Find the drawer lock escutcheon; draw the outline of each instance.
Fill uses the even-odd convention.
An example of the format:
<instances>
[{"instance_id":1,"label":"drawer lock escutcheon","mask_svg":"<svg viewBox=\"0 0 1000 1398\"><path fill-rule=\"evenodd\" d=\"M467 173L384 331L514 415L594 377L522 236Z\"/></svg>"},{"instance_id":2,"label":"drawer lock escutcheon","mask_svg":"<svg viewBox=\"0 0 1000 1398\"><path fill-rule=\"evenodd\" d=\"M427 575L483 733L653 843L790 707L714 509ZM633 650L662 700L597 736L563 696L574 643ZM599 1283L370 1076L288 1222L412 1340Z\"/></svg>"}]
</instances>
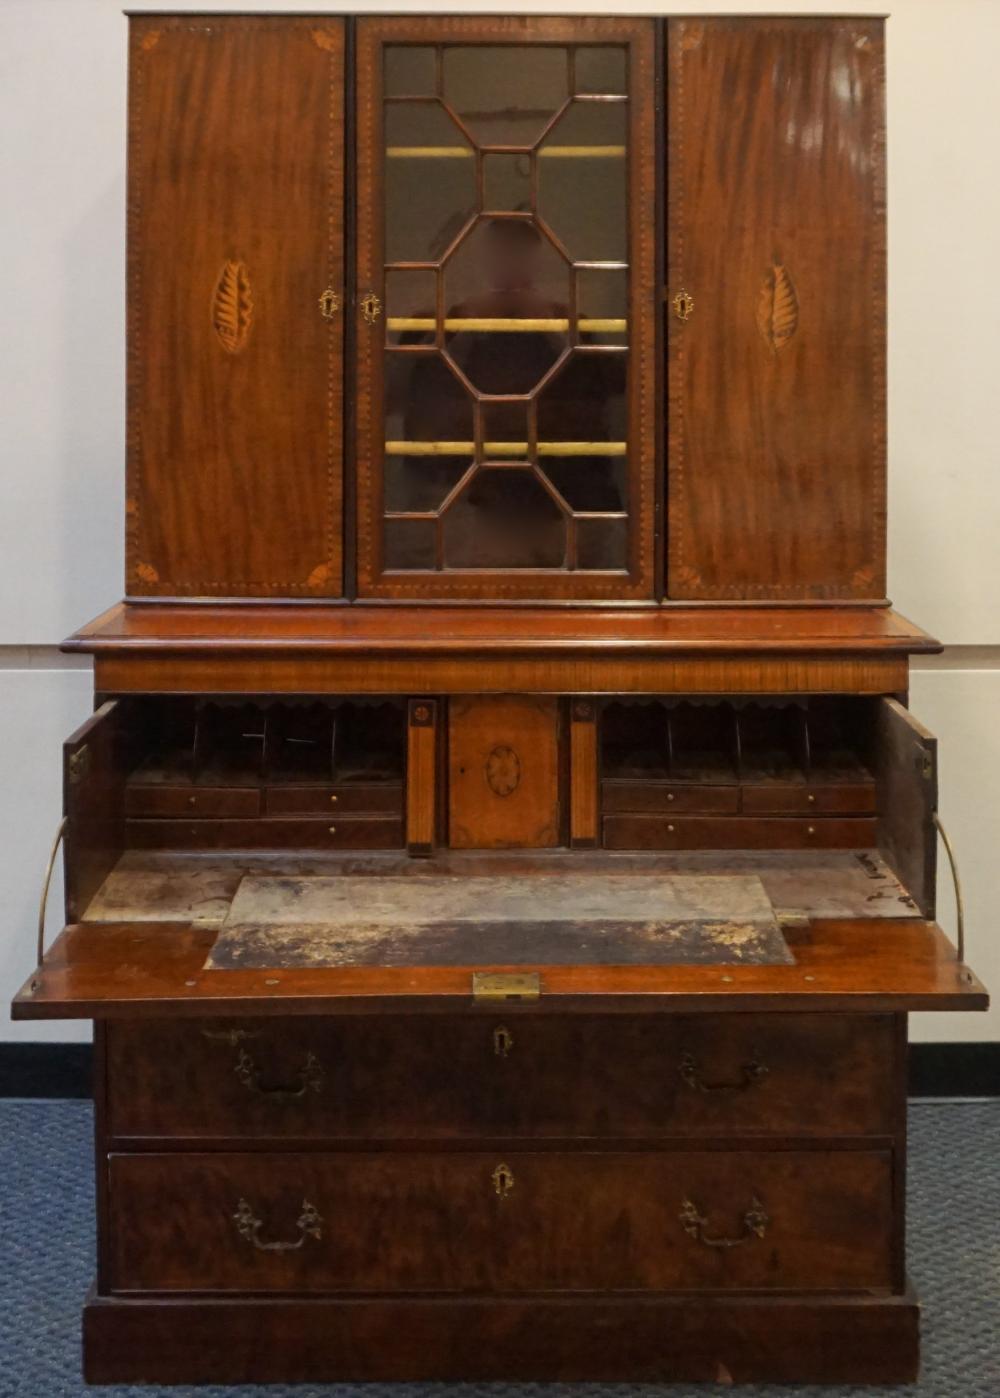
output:
<instances>
[{"instance_id":1,"label":"drawer lock escutcheon","mask_svg":"<svg viewBox=\"0 0 1000 1398\"><path fill-rule=\"evenodd\" d=\"M497 1058L506 1059L510 1054L514 1044L513 1034L504 1026L499 1026L494 1030L493 1037L494 1054Z\"/></svg>"},{"instance_id":2,"label":"drawer lock escutcheon","mask_svg":"<svg viewBox=\"0 0 1000 1398\"><path fill-rule=\"evenodd\" d=\"M494 1190L497 1196L502 1199L507 1197L514 1188L514 1178L513 1173L509 1166L504 1163L499 1163L492 1173L492 1181Z\"/></svg>"},{"instance_id":3,"label":"drawer lock escutcheon","mask_svg":"<svg viewBox=\"0 0 1000 1398\"><path fill-rule=\"evenodd\" d=\"M308 1237L318 1240L322 1237L322 1219L317 1209L308 1200L303 1200L301 1213L296 1224L298 1236L294 1241L262 1241L260 1237L264 1222L256 1216L251 1206L245 1199L240 1198L233 1218L240 1236L258 1250L268 1252L288 1252L301 1249Z\"/></svg>"},{"instance_id":4,"label":"drawer lock escutcheon","mask_svg":"<svg viewBox=\"0 0 1000 1398\"><path fill-rule=\"evenodd\" d=\"M317 1092L321 1090L325 1075L321 1065L313 1053L308 1053L293 1084L284 1086L263 1086L262 1075L253 1058L245 1049L240 1049L234 1071L239 1081L250 1091L270 1099L289 1100L302 1099L309 1090Z\"/></svg>"},{"instance_id":5,"label":"drawer lock escutcheon","mask_svg":"<svg viewBox=\"0 0 1000 1398\"><path fill-rule=\"evenodd\" d=\"M684 1199L679 1218L685 1232L707 1247L715 1249L730 1249L743 1244L755 1238L763 1238L770 1220L759 1198L753 1196L750 1208L743 1214L742 1231L737 1237L714 1236L707 1234L708 1220L690 1199Z\"/></svg>"},{"instance_id":6,"label":"drawer lock escutcheon","mask_svg":"<svg viewBox=\"0 0 1000 1398\"><path fill-rule=\"evenodd\" d=\"M731 1082L708 1082L702 1077L699 1063L692 1053L685 1051L681 1055L678 1071L682 1079L691 1089L705 1093L733 1093L742 1092L761 1082L767 1076L769 1069L755 1058L742 1065L739 1079Z\"/></svg>"}]
</instances>

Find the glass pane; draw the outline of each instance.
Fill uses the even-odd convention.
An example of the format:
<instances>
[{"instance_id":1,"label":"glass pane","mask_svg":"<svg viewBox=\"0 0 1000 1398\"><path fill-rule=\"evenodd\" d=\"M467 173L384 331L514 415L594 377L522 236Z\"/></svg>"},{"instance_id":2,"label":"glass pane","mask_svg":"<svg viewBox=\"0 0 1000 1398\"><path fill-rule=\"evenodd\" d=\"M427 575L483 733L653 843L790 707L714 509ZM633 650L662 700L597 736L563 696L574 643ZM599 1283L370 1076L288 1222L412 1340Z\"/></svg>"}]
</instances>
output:
<instances>
[{"instance_id":1,"label":"glass pane","mask_svg":"<svg viewBox=\"0 0 1000 1398\"><path fill-rule=\"evenodd\" d=\"M576 520L577 538L577 566L583 569L624 570L627 563L627 522L624 517L614 518L580 518Z\"/></svg>"},{"instance_id":2,"label":"glass pane","mask_svg":"<svg viewBox=\"0 0 1000 1398\"><path fill-rule=\"evenodd\" d=\"M442 106L434 102L393 101L385 103L385 248L387 261L438 261L472 216L476 206L476 177L474 151Z\"/></svg>"},{"instance_id":3,"label":"glass pane","mask_svg":"<svg viewBox=\"0 0 1000 1398\"><path fill-rule=\"evenodd\" d=\"M484 156L484 210L489 211L531 211L531 156L526 154L517 155L494 154Z\"/></svg>"},{"instance_id":4,"label":"glass pane","mask_svg":"<svg viewBox=\"0 0 1000 1398\"><path fill-rule=\"evenodd\" d=\"M580 319L578 341L581 345L596 344L624 345L627 341L628 269L602 269L580 268L577 273L577 306Z\"/></svg>"},{"instance_id":5,"label":"glass pane","mask_svg":"<svg viewBox=\"0 0 1000 1398\"><path fill-rule=\"evenodd\" d=\"M384 463L385 508L387 513L402 512L415 512L428 513L440 510L446 499L472 466L470 456L423 455L410 453L406 455L386 455Z\"/></svg>"},{"instance_id":6,"label":"glass pane","mask_svg":"<svg viewBox=\"0 0 1000 1398\"><path fill-rule=\"evenodd\" d=\"M471 455L474 436L473 402L443 355L423 352L409 353L405 351L387 351L385 358L385 438L387 454L426 454L449 449Z\"/></svg>"},{"instance_id":7,"label":"glass pane","mask_svg":"<svg viewBox=\"0 0 1000 1398\"><path fill-rule=\"evenodd\" d=\"M516 460L526 457L528 446L528 401L499 402L484 402L481 407L483 454L485 460Z\"/></svg>"},{"instance_id":8,"label":"glass pane","mask_svg":"<svg viewBox=\"0 0 1000 1398\"><path fill-rule=\"evenodd\" d=\"M538 213L573 259L592 261L607 260L624 261L627 257L626 104L574 101L548 134L539 151L538 172Z\"/></svg>"},{"instance_id":9,"label":"glass pane","mask_svg":"<svg viewBox=\"0 0 1000 1398\"><path fill-rule=\"evenodd\" d=\"M627 104L617 99L626 79L624 48L568 49L545 45L461 45L388 50L385 79L395 97L385 102L386 328L384 500L386 565L394 569L624 569L629 523L627 400L629 279L625 211ZM443 76L440 98L430 96L436 69ZM521 146L519 152L491 149L498 144Z\"/></svg>"},{"instance_id":10,"label":"glass pane","mask_svg":"<svg viewBox=\"0 0 1000 1398\"><path fill-rule=\"evenodd\" d=\"M564 565L566 544L566 517L543 485L529 469L480 469L444 515L444 543L446 567L463 569L486 568L506 569L556 568Z\"/></svg>"},{"instance_id":11,"label":"glass pane","mask_svg":"<svg viewBox=\"0 0 1000 1398\"><path fill-rule=\"evenodd\" d=\"M448 353L477 390L490 394L526 394L536 387L567 346L571 268L530 219L492 219L478 222L447 261L445 269L446 337Z\"/></svg>"},{"instance_id":12,"label":"glass pane","mask_svg":"<svg viewBox=\"0 0 1000 1398\"><path fill-rule=\"evenodd\" d=\"M390 345L431 345L435 344L437 275L435 271L389 271L386 275L386 328L387 340Z\"/></svg>"},{"instance_id":13,"label":"glass pane","mask_svg":"<svg viewBox=\"0 0 1000 1398\"><path fill-rule=\"evenodd\" d=\"M385 567L392 570L434 569L436 561L436 522L432 520L411 520L390 518L385 521Z\"/></svg>"},{"instance_id":14,"label":"glass pane","mask_svg":"<svg viewBox=\"0 0 1000 1398\"><path fill-rule=\"evenodd\" d=\"M513 46L452 47L444 49L443 70L444 75L443 96L480 145L533 145L568 96L568 51L543 45Z\"/></svg>"},{"instance_id":15,"label":"glass pane","mask_svg":"<svg viewBox=\"0 0 1000 1398\"><path fill-rule=\"evenodd\" d=\"M575 77L575 93L580 94L624 95L626 91L626 50L622 47L606 47L584 46L576 49L574 55Z\"/></svg>"},{"instance_id":16,"label":"glass pane","mask_svg":"<svg viewBox=\"0 0 1000 1398\"><path fill-rule=\"evenodd\" d=\"M436 95L437 80L436 69L436 49L428 46L387 46L384 55L384 89L386 97L425 96Z\"/></svg>"}]
</instances>

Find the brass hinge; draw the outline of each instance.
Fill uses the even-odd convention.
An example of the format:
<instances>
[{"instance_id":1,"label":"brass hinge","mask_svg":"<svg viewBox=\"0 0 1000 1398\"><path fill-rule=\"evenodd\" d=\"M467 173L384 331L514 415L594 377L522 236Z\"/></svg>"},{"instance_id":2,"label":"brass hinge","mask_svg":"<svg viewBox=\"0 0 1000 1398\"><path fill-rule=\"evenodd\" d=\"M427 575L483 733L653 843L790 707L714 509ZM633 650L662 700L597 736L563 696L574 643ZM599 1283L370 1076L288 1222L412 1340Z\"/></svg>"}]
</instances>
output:
<instances>
[{"instance_id":1,"label":"brass hinge","mask_svg":"<svg viewBox=\"0 0 1000 1398\"><path fill-rule=\"evenodd\" d=\"M90 768L90 748L84 745L68 756L67 766L69 781L73 784L77 784L86 777Z\"/></svg>"},{"instance_id":2,"label":"brass hinge","mask_svg":"<svg viewBox=\"0 0 1000 1398\"><path fill-rule=\"evenodd\" d=\"M930 779L934 773L934 762L932 753L925 748L922 752L921 768L921 772L924 779Z\"/></svg>"},{"instance_id":3,"label":"brass hinge","mask_svg":"<svg viewBox=\"0 0 1000 1398\"><path fill-rule=\"evenodd\" d=\"M531 1000L539 998L541 991L540 975L536 972L522 973L474 972L472 978L472 991L474 1000Z\"/></svg>"}]
</instances>

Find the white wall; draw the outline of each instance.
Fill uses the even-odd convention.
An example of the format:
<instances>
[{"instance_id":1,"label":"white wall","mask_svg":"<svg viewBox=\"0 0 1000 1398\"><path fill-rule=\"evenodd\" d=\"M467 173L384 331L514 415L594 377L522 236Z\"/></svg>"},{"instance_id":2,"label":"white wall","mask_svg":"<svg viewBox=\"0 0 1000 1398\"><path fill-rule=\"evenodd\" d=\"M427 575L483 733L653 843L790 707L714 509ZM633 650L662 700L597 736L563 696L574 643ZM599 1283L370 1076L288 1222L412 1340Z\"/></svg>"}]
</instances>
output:
<instances>
[{"instance_id":1,"label":"white wall","mask_svg":"<svg viewBox=\"0 0 1000 1398\"><path fill-rule=\"evenodd\" d=\"M51 646L121 595L124 427L124 202L126 31L120 0L3 0L0 4L0 285L2 289L0 485L0 885L7 893L0 933L0 1037L85 1036L86 1027L5 1024L2 1007L31 968L37 888L59 806L59 743L89 710L88 676L64 667ZM1000 280L994 268L1000 228L1000 87L995 70L1000 44L1000 0L898 0L888 27L890 343L890 592L898 607L948 643L948 653L914 678L913 708L942 739L942 811L958 846L966 887L971 961L997 991L998 1009L989 1016L920 1016L917 1035L948 1039L1000 1038L1000 945L990 916L1000 893L1000 606ZM669 5L626 0L631 11L882 13L885 4L862 0L747 4L737 0ZM373 3L366 10L608 11L604 2L538 5ZM177 9L303 10L300 3L208 0Z\"/></svg>"}]
</instances>

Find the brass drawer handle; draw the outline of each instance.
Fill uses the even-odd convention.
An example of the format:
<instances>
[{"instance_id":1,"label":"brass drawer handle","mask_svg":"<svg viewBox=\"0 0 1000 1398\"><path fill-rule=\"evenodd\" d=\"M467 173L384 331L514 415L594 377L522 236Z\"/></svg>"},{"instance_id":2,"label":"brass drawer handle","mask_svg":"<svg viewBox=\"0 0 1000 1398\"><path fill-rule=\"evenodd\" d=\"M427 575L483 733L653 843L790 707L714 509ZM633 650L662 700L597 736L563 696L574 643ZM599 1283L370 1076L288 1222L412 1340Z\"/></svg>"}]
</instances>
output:
<instances>
[{"instance_id":1,"label":"brass drawer handle","mask_svg":"<svg viewBox=\"0 0 1000 1398\"><path fill-rule=\"evenodd\" d=\"M271 1099L290 1100L301 1099L310 1090L317 1092L321 1090L325 1076L321 1065L313 1053L308 1053L298 1074L298 1082L292 1086L266 1087L262 1085L261 1073L253 1058L245 1049L240 1049L234 1071L239 1081L251 1091Z\"/></svg>"},{"instance_id":2,"label":"brass drawer handle","mask_svg":"<svg viewBox=\"0 0 1000 1398\"><path fill-rule=\"evenodd\" d=\"M733 1238L709 1236L706 1231L709 1222L690 1199L684 1199L679 1218L685 1232L707 1247L717 1249L729 1249L743 1244L754 1238L763 1238L770 1220L760 1200L754 1195L750 1208L743 1214L741 1235Z\"/></svg>"},{"instance_id":3,"label":"brass drawer handle","mask_svg":"<svg viewBox=\"0 0 1000 1398\"><path fill-rule=\"evenodd\" d=\"M514 1176L509 1166L504 1163L499 1163L492 1173L492 1182L495 1193L502 1199L507 1197L514 1188Z\"/></svg>"},{"instance_id":4,"label":"brass drawer handle","mask_svg":"<svg viewBox=\"0 0 1000 1398\"><path fill-rule=\"evenodd\" d=\"M293 1241L261 1241L259 1234L264 1222L256 1216L248 1202L242 1197L233 1216L239 1235L251 1244L257 1250L268 1252L289 1252L302 1248L308 1236L320 1241L322 1236L321 1227L323 1220L314 1205L303 1199L301 1214L297 1221L298 1238Z\"/></svg>"},{"instance_id":5,"label":"brass drawer handle","mask_svg":"<svg viewBox=\"0 0 1000 1398\"><path fill-rule=\"evenodd\" d=\"M510 1055L514 1042L511 1032L505 1026L499 1026L494 1030L493 1037L494 1054L499 1058L505 1059Z\"/></svg>"},{"instance_id":6,"label":"brass drawer handle","mask_svg":"<svg viewBox=\"0 0 1000 1398\"><path fill-rule=\"evenodd\" d=\"M707 1083L701 1076L698 1061L690 1052L684 1051L681 1055L678 1071L682 1079L691 1089L706 1093L732 1093L745 1091L765 1078L769 1071L766 1066L753 1058L742 1066L739 1081Z\"/></svg>"}]
</instances>

